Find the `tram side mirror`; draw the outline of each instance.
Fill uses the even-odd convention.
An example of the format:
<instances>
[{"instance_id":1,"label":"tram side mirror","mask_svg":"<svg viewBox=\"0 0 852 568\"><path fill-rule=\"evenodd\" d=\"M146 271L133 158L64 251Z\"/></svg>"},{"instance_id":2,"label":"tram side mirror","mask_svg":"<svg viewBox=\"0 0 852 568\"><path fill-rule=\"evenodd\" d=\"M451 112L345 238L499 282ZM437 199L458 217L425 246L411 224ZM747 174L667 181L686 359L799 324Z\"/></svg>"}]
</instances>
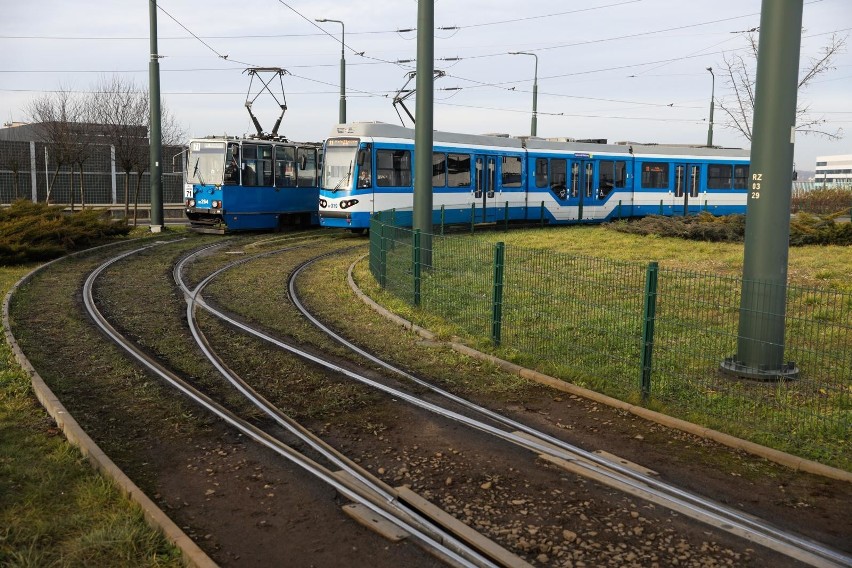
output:
<instances>
[{"instance_id":1,"label":"tram side mirror","mask_svg":"<svg viewBox=\"0 0 852 568\"><path fill-rule=\"evenodd\" d=\"M367 152L365 149L361 149L358 151L357 160L357 164L359 167L363 167L367 161Z\"/></svg>"}]
</instances>

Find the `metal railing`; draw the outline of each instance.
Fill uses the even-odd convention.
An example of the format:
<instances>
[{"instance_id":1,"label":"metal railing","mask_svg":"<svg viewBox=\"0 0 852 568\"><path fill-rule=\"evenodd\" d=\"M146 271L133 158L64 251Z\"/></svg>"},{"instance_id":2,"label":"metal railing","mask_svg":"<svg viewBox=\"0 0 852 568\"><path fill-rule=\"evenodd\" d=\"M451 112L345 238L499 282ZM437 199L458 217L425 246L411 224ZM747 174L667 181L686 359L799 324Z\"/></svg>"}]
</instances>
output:
<instances>
[{"instance_id":1,"label":"metal railing","mask_svg":"<svg viewBox=\"0 0 852 568\"><path fill-rule=\"evenodd\" d=\"M417 232L394 225L388 212L372 220L370 232L370 269L378 285L428 315L440 317L478 346L487 348L512 361L628 401L663 407L664 412L725 432L846 469L852 468L852 442L848 433L852 414L852 294L791 286L787 287L785 358L794 361L801 373L797 380L758 381L736 378L720 371L720 364L736 352L742 279L713 274L660 268L656 265L606 260L496 244L466 235L431 236L431 266L420 266Z\"/></svg>"}]
</instances>

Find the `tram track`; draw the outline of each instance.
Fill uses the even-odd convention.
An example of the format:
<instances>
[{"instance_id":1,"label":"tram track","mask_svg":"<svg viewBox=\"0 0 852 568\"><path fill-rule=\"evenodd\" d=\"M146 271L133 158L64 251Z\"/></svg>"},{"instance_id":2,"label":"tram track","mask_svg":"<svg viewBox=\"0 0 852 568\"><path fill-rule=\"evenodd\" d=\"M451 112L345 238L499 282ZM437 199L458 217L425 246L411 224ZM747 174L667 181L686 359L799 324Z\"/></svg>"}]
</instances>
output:
<instances>
[{"instance_id":1,"label":"tram track","mask_svg":"<svg viewBox=\"0 0 852 568\"><path fill-rule=\"evenodd\" d=\"M448 417L433 420L425 417L426 411L403 410L405 405L397 405L400 396L390 393L365 395L369 391L354 384L356 381L339 372L324 371L313 361L299 369L298 356L239 330L231 323L205 313L199 323L199 333L212 332L207 339L213 338L225 365L245 374L256 388L263 390L265 396L300 416L299 421L326 438L332 445L343 449L352 461L366 467L368 476L374 476L392 496L401 483L416 489L431 501L436 502L450 515L483 532L510 549L530 554L523 537L518 541L514 527L539 527L548 540L557 543L548 561L538 552L550 552L544 547L545 540L530 541L534 548L530 556L524 556L534 564L562 566L566 558L585 561L587 565L645 565L660 560L664 565L675 559L685 558L679 550L674 553L665 547L680 543L687 547L688 566L700 561L702 566L707 562L724 564L735 558L733 565L756 562L757 565L799 565L799 561L780 560L780 554L754 551L748 546L753 540L738 540L715 530L710 532L700 524L677 519L685 514L665 513L642 500L625 496L617 497L614 490L603 490L598 478L587 486L581 477L568 476L565 471L571 471L573 461L563 460L558 469L552 465L557 459L534 444L543 445L547 442L540 440L521 450L518 444L506 445L506 453L497 453L505 438L483 444L485 437L499 439L478 429L476 435L462 434L469 428L460 424L456 428ZM319 333L312 331L307 321L298 316L294 302L302 302L295 293L292 303L285 297L292 281L294 289L303 276L310 279L310 287L297 287L306 293L311 290L311 302L327 314L322 318L348 330L347 335L363 339L363 345L372 345L376 353L393 353L397 347L404 349L407 344L421 352L411 369L421 368L412 372L416 380L418 377L432 377L444 381L442 384L456 384L469 389L467 379L461 379L478 373L488 377L490 383L492 370L468 363L457 357L433 356L445 350L439 344L422 343L401 337L390 339L391 344L375 340L384 336L374 315L362 323L364 331L370 330L369 340L351 332L357 327L345 325L331 314L333 311L325 300L330 292L323 283L332 275L328 268L333 265L335 274L349 264L355 255L345 249L346 243L326 243L325 245L313 241L297 245L301 239L275 239L260 243L257 239L221 239L218 243L225 246L224 250L212 252L207 259L194 258L186 263L185 277L200 298L203 287L198 286L207 280L205 293L213 306L222 308L235 319L253 327L260 325L270 335L324 358L323 352L331 353L330 361L359 374L392 382L409 394L416 393L434 403L438 400L438 393L363 356L344 355L343 348L321 339ZM193 448L185 457L179 454L176 465L198 472L183 482L162 477L166 470L151 469L151 465L168 465L168 462L150 454L149 447L136 447L142 451L135 465L125 460L132 456L123 450L134 448L130 438L116 438L114 444L112 435L128 433L148 437L138 426L95 428L103 437L105 430L111 438L107 445L121 449L120 461L130 466L130 471L144 474L144 485L166 510L180 509L176 518L194 539L204 546L203 540L220 541L223 548L216 545L209 550L220 550L222 560L242 557L248 559L248 549L234 542L233 538L224 539L217 532L219 517L209 516L200 525L193 519L198 513L193 508L200 505L202 515L214 513L214 509L222 512L241 495L252 500L245 502L244 513L275 521L275 511L284 512L286 509L268 509L271 487L278 487L273 501L283 504L280 498L296 487L284 470L296 471L284 465L288 461L271 458L274 455L262 444L243 444L245 434L227 434L224 426L214 425L212 417L200 416L183 402L184 397L166 393L170 387L158 387L167 398L174 398L164 406L174 419L181 419L192 433ZM249 422L289 445L300 449L300 452L306 447L303 441L293 444L292 433L282 431L282 426L267 415L245 410L247 405L194 347L194 340L186 322L189 321L188 312L184 312L190 301L184 297L184 291L168 283L178 261L200 249L188 242L178 246L146 247L144 250L150 251L135 260L130 254L106 267L107 276L96 289L99 307L105 310L106 317L119 332L136 343L140 349L179 377L201 386L202 392L224 401L223 404L234 410L235 407ZM653 449L648 443L653 438L659 444L658 431L633 419L624 422L604 407L598 409L580 400L562 400L562 395L545 393L541 387L522 386L522 390L511 390L509 396L481 396L493 408L509 403L509 412L523 423L528 420L560 439L564 435L570 438L587 438L586 443L618 452L615 448L627 449L627 455L637 459L634 449ZM771 469L763 473L779 480L768 485L782 489L777 497L767 494L764 486L764 495L770 499L785 498L784 485L796 492L787 496L806 501L798 506L815 506L817 509L801 510L804 522L815 518L814 512L834 510L820 498L812 501L797 488L800 481L808 483L798 487L820 491L822 487L829 488L818 480L798 480L798 474ZM341 502L337 498L322 504L315 499L327 500L328 493L302 488L319 487L320 484L304 483L305 475L298 476L302 481L298 493L306 496L312 494L318 509L327 521L338 515L345 526L358 527L339 514ZM846 523L835 515L835 525L807 525L818 529L805 531L813 539L831 538L841 550L847 550L837 535L845 532ZM791 521L797 501L775 501L778 505L767 507L771 501L764 501L754 510L766 518L775 518L765 512L776 508L785 518L781 522L788 528L795 525ZM587 432L598 432L597 425L611 424L611 419L625 435L629 432L626 443L618 445L616 436L605 436L610 442L617 442L611 449L604 440L592 441ZM314 273L303 260L334 247L340 257L331 259ZM746 474L756 465L740 462L739 456L720 456L725 463L733 467L728 473L722 470L723 476ZM715 495L726 503L758 503L742 491L721 492L718 481ZM638 539L629 536L624 549L627 552L619 556L612 547L621 548L618 540L610 540L613 535L623 535L622 523L628 532L645 527L646 537ZM286 524L289 528L298 528L306 517L297 511L278 516L276 525ZM167 382L158 375L152 379L128 375L124 380L133 379L132 388L140 395L146 384ZM250 522L242 531L246 536L269 531L266 521L254 528L251 516L243 519ZM456 370L448 376L426 370L436 362L447 362ZM395 547L394 558L414 558L421 553L411 547ZM142 273L157 275L156 286L151 291L141 279L134 276ZM685 481L678 469L662 466L662 475ZM280 254L264 259L253 253L264 248L281 246L290 250L269 250L266 254ZM312 534L309 541L327 548L324 557L334 544ZM562 532L572 535L576 531L577 539L570 547L559 540ZM315 449L308 449L309 459L320 463L328 462ZM80 357L71 356L69 359L86 361L86 346L95 344L90 336L82 352L78 346L76 352L85 354ZM107 256L101 253L99 261L80 263L88 275L95 263L101 263ZM839 487L830 489L841 504L848 492ZM345 279L334 285L332 293L339 298L345 287ZM340 482L339 467L331 461L325 466ZM97 410L102 425L108 416L103 410L106 406L91 406ZM362 558L379 558L375 554L387 545L368 545L373 552L372 556ZM451 402L457 412L469 416L474 412ZM507 433L524 433L510 424L501 426ZM218 463L223 449L236 458L225 458L221 467ZM245 263L245 269L233 270L238 264L231 261L238 258ZM161 312L162 317L148 319L152 308ZM402 474L398 463L411 469L411 476ZM505 504L492 512L495 497ZM644 434L646 441L629 440L638 433ZM407 428L413 417L422 428ZM132 396L115 406L119 410L134 398ZM527 505L513 508L508 501L521 503L526 499ZM341 395L343 404L325 402ZM350 317L360 312L354 305L347 312ZM262 555L267 558L277 558L273 549ZM488 417L480 417L482 421L497 426L497 423ZM216 494L211 497L209 488L205 498L204 487L216 489ZM86 377L85 384L90 382L81 366L79 378ZM594 547L604 545L604 555L596 552ZM524 478L535 484L524 490ZM124 386L111 380L104 381L105 385ZM557 497L553 502L548 500L564 491L565 498ZM175 422L175 433L185 428ZM53 336L47 327L39 333ZM536 456L540 459L525 460L524 455ZM183 494L185 491L199 492L190 497ZM81 313L87 327L91 319ZM689 455L693 453L689 447L680 446ZM520 470L504 467L522 464ZM256 473L268 474L258 477L260 481L253 481ZM583 415L581 423L570 417ZM493 475L494 488L485 490L485 485L491 485ZM407 358L391 355L396 362ZM363 529L345 533L355 535L360 530L363 539ZM568 514L553 516L560 509ZM92 400L107 400L97 394ZM240 290L252 290L251 293L237 294ZM721 478L710 470L710 478ZM519 509L530 509L530 517ZM322 397L313 402L314 392ZM154 421L144 419L143 424L154 424ZM572 407L566 415L562 407ZM603 531L598 539L593 531ZM633 558L641 559L641 564L629 560ZM175 257L175 251L183 251L180 257ZM83 274L78 278L80 283L87 277ZM430 464L422 474L419 468ZM343 493L334 489L334 492L346 499ZM245 458L253 465L247 469ZM448 475L455 479L451 487ZM589 506L599 500L601 506ZM378 496L379 501L386 501L386 497ZM589 410L601 413L588 415ZM498 382L506 379L494 376ZM195 424L203 428L204 436ZM353 475L346 476L349 480L356 478ZM204 309L197 309L199 317ZM56 334L56 339L61 340L61 334ZM536 541L543 546L539 551ZM293 498L286 501L296 504ZM680 437L674 438L676 446ZM306 552L311 547L301 547ZM348 537L351 544L357 542ZM838 565L837 562L822 565ZM254 488L266 490L255 492ZM82 301L82 296L73 294ZM106 396L111 392L108 386ZM144 392L145 399L150 393ZM70 301L62 302L70 306Z\"/></svg>"},{"instance_id":2,"label":"tram track","mask_svg":"<svg viewBox=\"0 0 852 568\"><path fill-rule=\"evenodd\" d=\"M406 392L386 386L374 380L316 356L296 346L257 329L210 305L200 295L202 284L192 291L185 287L184 293L192 295L192 302L231 326L312 363L384 392L388 395L443 417L498 437L542 456L548 456L567 469L632 495L661 505L705 523L814 566L844 566L852 564L852 558L814 541L777 528L764 521L673 486L614 461L606 459L465 400L439 388L384 361L347 341L320 322L305 309L295 292L295 282L298 276L310 263L305 263L293 272L288 283L291 299L299 310L316 326L335 340L369 361L482 417L487 421L474 419L466 415L423 400ZM204 280L205 286L217 276L252 257L228 264Z\"/></svg>"},{"instance_id":3,"label":"tram track","mask_svg":"<svg viewBox=\"0 0 852 568\"><path fill-rule=\"evenodd\" d=\"M213 353L203 335L194 323L195 298L202 285L188 295L187 312L193 336L214 365L254 404L263 410L275 421L358 481L354 484L346 478L309 458L261 428L240 417L196 388L141 349L114 328L96 305L93 290L96 279L111 265L155 245L150 245L119 254L105 262L89 274L83 286L83 300L86 310L97 326L108 338L149 371L190 399L250 439L292 462L334 489L347 499L364 507L395 525L430 553L452 566L489 568L501 565L524 566L520 558L508 564L496 563L411 509L405 508L397 499L393 490L368 474L281 413L224 366Z\"/></svg>"}]
</instances>

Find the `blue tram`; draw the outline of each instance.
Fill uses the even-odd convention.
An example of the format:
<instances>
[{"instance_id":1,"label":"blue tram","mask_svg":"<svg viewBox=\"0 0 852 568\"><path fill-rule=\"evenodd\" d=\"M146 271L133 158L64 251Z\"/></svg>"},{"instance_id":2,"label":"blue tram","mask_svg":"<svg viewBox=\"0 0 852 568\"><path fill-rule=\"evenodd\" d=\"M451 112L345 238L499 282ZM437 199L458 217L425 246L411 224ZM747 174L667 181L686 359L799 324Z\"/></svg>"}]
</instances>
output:
<instances>
[{"instance_id":1,"label":"blue tram","mask_svg":"<svg viewBox=\"0 0 852 568\"><path fill-rule=\"evenodd\" d=\"M467 135L435 131L433 137L433 223L453 223L540 220L551 224L593 222L654 214L687 215L705 211L718 215L745 212L749 171L748 150L630 143L607 144L603 141L557 141L528 137L516 138L503 135ZM356 123L336 126L324 145L322 185L319 194L320 225L361 231L368 228L370 216L377 211L396 210L396 223L410 224L413 200L414 130L384 123Z\"/></svg>"},{"instance_id":2,"label":"blue tram","mask_svg":"<svg viewBox=\"0 0 852 568\"><path fill-rule=\"evenodd\" d=\"M202 232L222 233L226 231L279 229L285 226L318 224L317 209L321 152L321 143L296 143L282 139L219 137L192 139L189 144L184 191L185 212L194 230Z\"/></svg>"}]
</instances>

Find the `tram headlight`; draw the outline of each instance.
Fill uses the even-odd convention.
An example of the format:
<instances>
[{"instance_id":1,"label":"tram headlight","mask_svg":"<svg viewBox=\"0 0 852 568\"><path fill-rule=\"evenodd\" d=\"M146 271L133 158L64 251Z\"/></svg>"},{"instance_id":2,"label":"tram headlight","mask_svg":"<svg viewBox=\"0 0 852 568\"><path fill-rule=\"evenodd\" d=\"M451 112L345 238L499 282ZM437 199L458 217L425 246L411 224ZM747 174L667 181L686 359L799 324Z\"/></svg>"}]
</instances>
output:
<instances>
[{"instance_id":1,"label":"tram headlight","mask_svg":"<svg viewBox=\"0 0 852 568\"><path fill-rule=\"evenodd\" d=\"M353 206L359 202L357 199L352 199L348 200L344 200L340 202L340 208L343 209L348 209L348 208Z\"/></svg>"},{"instance_id":2,"label":"tram headlight","mask_svg":"<svg viewBox=\"0 0 852 568\"><path fill-rule=\"evenodd\" d=\"M194 199L188 199L187 202L187 206L190 207L195 207L196 204Z\"/></svg>"},{"instance_id":3,"label":"tram headlight","mask_svg":"<svg viewBox=\"0 0 852 568\"><path fill-rule=\"evenodd\" d=\"M219 208L221 205L221 201L215 200L213 201L212 202L212 206L215 210L215 208Z\"/></svg>"},{"instance_id":4,"label":"tram headlight","mask_svg":"<svg viewBox=\"0 0 852 568\"><path fill-rule=\"evenodd\" d=\"M322 197L319 201L319 203L320 207L325 208L327 207L327 200L323 198Z\"/></svg>"}]
</instances>

